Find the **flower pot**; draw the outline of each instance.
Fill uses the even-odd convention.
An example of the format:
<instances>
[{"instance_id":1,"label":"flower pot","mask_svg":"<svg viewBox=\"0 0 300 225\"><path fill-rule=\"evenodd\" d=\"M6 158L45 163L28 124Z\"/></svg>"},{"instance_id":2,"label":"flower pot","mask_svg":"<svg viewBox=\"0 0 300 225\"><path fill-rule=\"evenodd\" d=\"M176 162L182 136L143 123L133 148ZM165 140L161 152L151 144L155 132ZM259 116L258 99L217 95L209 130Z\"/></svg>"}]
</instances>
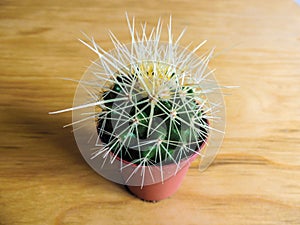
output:
<instances>
[{"instance_id":1,"label":"flower pot","mask_svg":"<svg viewBox=\"0 0 300 225\"><path fill-rule=\"evenodd\" d=\"M179 188L189 168L190 164L197 156L197 154L194 154L193 156L188 159L186 159L186 163L184 165L175 175L161 182L141 187L142 186L127 186L128 190L134 195L142 200L154 202L162 200L167 198L174 194Z\"/></svg>"}]
</instances>

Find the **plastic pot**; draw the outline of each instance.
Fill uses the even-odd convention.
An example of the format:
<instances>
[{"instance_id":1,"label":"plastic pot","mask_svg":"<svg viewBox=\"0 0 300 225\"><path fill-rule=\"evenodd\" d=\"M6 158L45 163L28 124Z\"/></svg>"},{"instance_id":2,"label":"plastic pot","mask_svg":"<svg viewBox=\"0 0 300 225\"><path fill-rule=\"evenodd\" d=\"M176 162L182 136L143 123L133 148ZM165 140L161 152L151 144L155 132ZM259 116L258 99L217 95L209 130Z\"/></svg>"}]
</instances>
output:
<instances>
[{"instance_id":1,"label":"plastic pot","mask_svg":"<svg viewBox=\"0 0 300 225\"><path fill-rule=\"evenodd\" d=\"M182 168L173 176L168 179L161 182L141 187L142 186L127 186L128 190L134 195L139 198L146 201L150 201L154 202L162 200L167 198L174 194L179 188L190 166L190 163L196 159L197 155L198 154L194 154L193 156L188 159L186 159L186 162Z\"/></svg>"}]
</instances>

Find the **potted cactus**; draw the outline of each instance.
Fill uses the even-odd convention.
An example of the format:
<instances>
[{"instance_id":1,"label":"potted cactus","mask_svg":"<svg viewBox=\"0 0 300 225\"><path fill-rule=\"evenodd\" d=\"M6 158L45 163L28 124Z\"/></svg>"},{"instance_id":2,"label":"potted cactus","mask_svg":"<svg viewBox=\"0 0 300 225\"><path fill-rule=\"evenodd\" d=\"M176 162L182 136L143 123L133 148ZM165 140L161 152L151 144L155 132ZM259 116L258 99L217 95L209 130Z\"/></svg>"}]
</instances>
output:
<instances>
[{"instance_id":1,"label":"potted cactus","mask_svg":"<svg viewBox=\"0 0 300 225\"><path fill-rule=\"evenodd\" d=\"M58 111L53 113L73 111L73 129L77 144L83 156L92 168L107 179L126 185L131 193L144 200L156 201L169 197L178 189L186 173L191 162L200 154L201 158L200 169L205 169L213 160L222 141L225 127L223 97L219 86L213 76L213 71L208 69L208 63L212 57L213 50L199 57L194 53L206 42L203 42L191 51L179 46L179 41L184 33L184 30L176 40L172 40L171 19L168 28L169 40L165 43L160 41L162 26L159 20L157 27L153 29L149 36L146 35L146 25L142 26L141 34L137 33L127 16L132 42L126 45L117 40L112 32L110 36L115 48L109 52L102 49L92 38L86 37L90 43L80 40L84 44L97 54L99 58L90 66L80 81L75 96L72 108Z\"/></svg>"}]
</instances>

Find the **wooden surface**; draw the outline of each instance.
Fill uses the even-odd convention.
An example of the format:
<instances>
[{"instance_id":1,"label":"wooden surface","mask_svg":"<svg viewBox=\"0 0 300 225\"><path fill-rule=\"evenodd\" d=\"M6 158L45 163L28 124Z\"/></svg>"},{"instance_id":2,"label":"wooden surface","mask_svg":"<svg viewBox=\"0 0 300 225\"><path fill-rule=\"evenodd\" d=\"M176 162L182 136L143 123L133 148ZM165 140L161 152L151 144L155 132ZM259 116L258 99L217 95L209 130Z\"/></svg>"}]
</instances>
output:
<instances>
[{"instance_id":1,"label":"wooden surface","mask_svg":"<svg viewBox=\"0 0 300 225\"><path fill-rule=\"evenodd\" d=\"M34 1L0 0L0 44L1 48L0 65L0 118L1 122L0 151L0 224L106 224L231 224L300 224L300 14L300 6L291 0L278 0L266 1L258 0L170 1L92 1L62 1L56 0ZM135 15L138 22L148 21L149 26L155 25L160 15L167 24L169 14L173 16L174 32L177 36L184 27L189 27L182 43L184 45L192 41L194 46L205 38L209 41L198 54L216 45L216 53L222 53L212 61L211 68L217 68L216 77L222 85L240 85L238 90L225 91L231 96L226 96L227 114L226 136L220 153L210 168L203 173L199 173L196 163L192 165L180 190L171 198L155 204L143 202L133 197L121 186L112 183L97 175L84 161L77 148L70 127L63 130L62 126L71 122L71 113L50 116L47 112L71 106L76 84L58 78L63 77L80 79L86 68L96 56L76 40L82 37L81 30L94 37L106 50L113 47L106 33L109 28L124 42L130 41L125 19L125 10L131 16Z\"/></svg>"}]
</instances>

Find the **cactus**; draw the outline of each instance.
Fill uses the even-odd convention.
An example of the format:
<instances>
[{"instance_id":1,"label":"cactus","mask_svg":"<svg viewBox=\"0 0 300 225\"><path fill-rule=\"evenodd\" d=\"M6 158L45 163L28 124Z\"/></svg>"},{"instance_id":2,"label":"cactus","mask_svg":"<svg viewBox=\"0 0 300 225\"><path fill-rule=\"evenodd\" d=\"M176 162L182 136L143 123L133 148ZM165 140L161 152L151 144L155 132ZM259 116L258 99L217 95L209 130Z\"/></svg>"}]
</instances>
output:
<instances>
[{"instance_id":1,"label":"cactus","mask_svg":"<svg viewBox=\"0 0 300 225\"><path fill-rule=\"evenodd\" d=\"M200 97L201 91L193 83L181 84L180 74L176 74L171 66L166 64L154 62L144 62L138 65L131 65L131 74L122 73L116 74L115 79L108 89L100 94L101 103L101 112L97 119L97 126L99 137L111 151L115 155L121 159L136 164L143 162L147 165L159 164L162 161L173 163L179 162L182 158L198 152L202 144L207 137L208 123L201 105L203 101Z\"/></svg>"},{"instance_id":2,"label":"cactus","mask_svg":"<svg viewBox=\"0 0 300 225\"><path fill-rule=\"evenodd\" d=\"M73 127L78 147L86 160L98 173L115 182L141 186L159 182L175 174L191 156L196 154L204 156L204 169L211 163L223 139L225 125L223 96L218 85L213 76L214 71L208 69L208 64L213 55L214 49L199 57L194 54L207 42L202 42L191 51L179 46L180 40L185 32L185 29L175 40L172 33L171 18L168 27L168 43L160 42L162 24L159 19L157 27L152 29L151 33L147 36L146 24L142 25L142 33L137 32L133 20L132 25L126 14L132 42L126 45L121 43L111 31L110 36L115 49L108 52L101 48L94 39L84 35L88 41L79 40L98 55L99 59L91 65L79 83L72 108L56 111L51 114L69 111L73 111ZM209 142L213 142L204 154L200 150L203 144ZM159 175L152 176L155 168L160 168ZM124 181L124 169L128 169L129 176ZM175 165L175 167L168 167L169 172L164 170L164 165ZM151 176L150 180L145 176Z\"/></svg>"}]
</instances>

